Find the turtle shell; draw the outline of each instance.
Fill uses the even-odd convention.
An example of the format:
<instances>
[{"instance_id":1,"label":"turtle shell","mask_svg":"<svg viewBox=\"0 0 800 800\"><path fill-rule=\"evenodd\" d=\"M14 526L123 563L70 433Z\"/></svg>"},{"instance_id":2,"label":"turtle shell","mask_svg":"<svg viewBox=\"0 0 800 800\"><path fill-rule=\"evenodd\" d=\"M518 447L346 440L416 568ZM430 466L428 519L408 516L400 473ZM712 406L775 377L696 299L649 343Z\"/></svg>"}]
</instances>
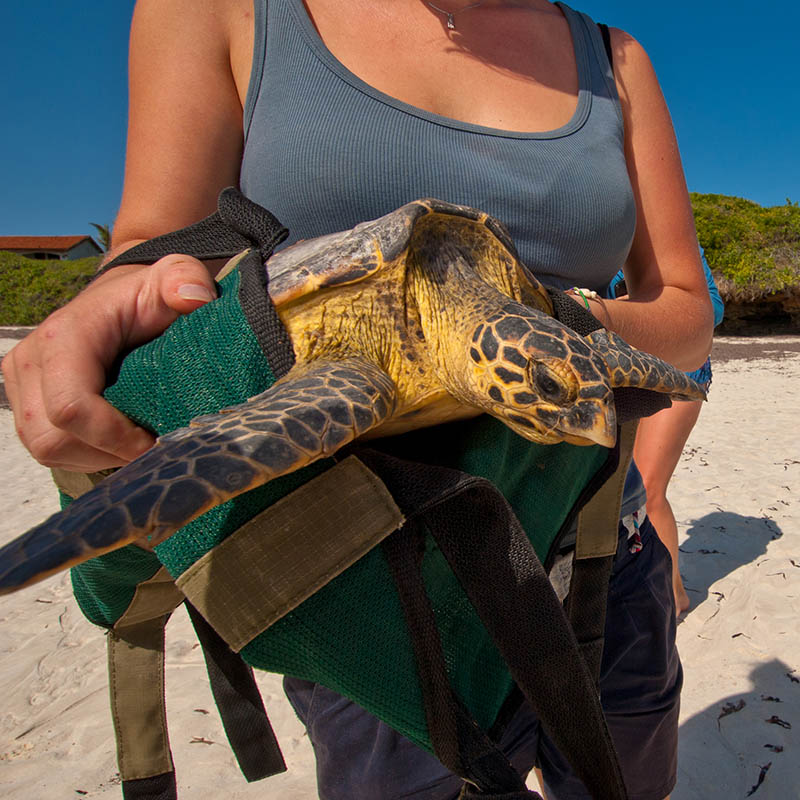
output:
<instances>
[{"instance_id":1,"label":"turtle shell","mask_svg":"<svg viewBox=\"0 0 800 800\"><path fill-rule=\"evenodd\" d=\"M483 226L490 237L505 249L510 257L509 262L525 274L525 294L539 295L532 303L541 307L544 291L533 276L521 265L516 249L508 232L501 222L485 213L468 207L429 198L411 202L380 218L359 224L352 229L298 242L272 256L267 263L270 296L274 304L279 307L299 298L322 289L359 282L379 272L383 265L398 259L411 247L418 221L429 215L461 218L479 224L472 229Z\"/></svg>"}]
</instances>

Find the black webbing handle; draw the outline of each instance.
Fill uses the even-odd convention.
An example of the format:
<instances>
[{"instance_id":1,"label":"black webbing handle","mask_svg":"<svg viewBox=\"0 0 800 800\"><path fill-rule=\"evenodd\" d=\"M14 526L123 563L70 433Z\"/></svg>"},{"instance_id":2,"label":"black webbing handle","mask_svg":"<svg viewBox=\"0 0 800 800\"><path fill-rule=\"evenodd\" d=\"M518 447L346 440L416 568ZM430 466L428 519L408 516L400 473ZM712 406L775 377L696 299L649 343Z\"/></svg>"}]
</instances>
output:
<instances>
[{"instance_id":1,"label":"black webbing handle","mask_svg":"<svg viewBox=\"0 0 800 800\"><path fill-rule=\"evenodd\" d=\"M595 681L599 681L605 636L605 624L610 578L615 556L606 556L587 559L574 559L569 592L565 603L567 615L587 666Z\"/></svg>"},{"instance_id":2,"label":"black webbing handle","mask_svg":"<svg viewBox=\"0 0 800 800\"><path fill-rule=\"evenodd\" d=\"M281 322L269 297L266 262L276 246L288 236L288 231L272 213L247 198L237 189L229 186L219 194L217 212L194 224L149 240L133 247L113 259L99 272L98 276L115 267L128 264L151 264L167 255L178 253L189 255L201 260L230 258L246 250L251 250L239 264L241 279L239 293L240 304L276 379L285 375L294 364L294 352L289 336Z\"/></svg>"},{"instance_id":3,"label":"black webbing handle","mask_svg":"<svg viewBox=\"0 0 800 800\"><path fill-rule=\"evenodd\" d=\"M123 800L177 800L177 789L175 771L145 778L122 781L122 792Z\"/></svg>"},{"instance_id":4,"label":"black webbing handle","mask_svg":"<svg viewBox=\"0 0 800 800\"><path fill-rule=\"evenodd\" d=\"M223 189L219 196L217 212L190 226L148 240L127 250L108 263L99 271L98 276L117 266L129 264L151 264L167 255L178 253L189 255L201 260L230 258L248 248L257 248L266 259L275 247L287 237L288 231L270 212L247 198L234 187Z\"/></svg>"},{"instance_id":5,"label":"black webbing handle","mask_svg":"<svg viewBox=\"0 0 800 800\"><path fill-rule=\"evenodd\" d=\"M450 771L473 784L482 798L498 795L519 798L541 798L527 790L522 778L495 743L477 724L452 689L434 612L427 593L421 570L424 551L424 531L418 523L411 522L385 540L382 545L400 598L413 647L429 735L437 758Z\"/></svg>"},{"instance_id":6,"label":"black webbing handle","mask_svg":"<svg viewBox=\"0 0 800 800\"><path fill-rule=\"evenodd\" d=\"M437 506L426 515L434 537L507 664L512 676L555 743L594 797L604 800L624 800L627 796L621 772L598 698L594 678L580 654L577 643L547 576L517 520L497 497L493 498L484 488L476 486L460 495L457 502ZM497 537L484 537L473 521L479 519L489 528L493 516L497 521L490 529L500 531L505 526L507 534Z\"/></svg>"}]
</instances>

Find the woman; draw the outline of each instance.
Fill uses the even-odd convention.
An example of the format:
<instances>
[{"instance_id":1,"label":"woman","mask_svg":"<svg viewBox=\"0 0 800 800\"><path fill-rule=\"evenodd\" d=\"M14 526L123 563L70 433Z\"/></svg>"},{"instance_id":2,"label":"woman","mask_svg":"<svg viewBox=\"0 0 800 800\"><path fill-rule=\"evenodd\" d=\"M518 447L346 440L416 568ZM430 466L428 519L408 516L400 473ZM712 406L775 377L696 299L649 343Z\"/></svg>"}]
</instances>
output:
<instances>
[{"instance_id":1,"label":"woman","mask_svg":"<svg viewBox=\"0 0 800 800\"><path fill-rule=\"evenodd\" d=\"M689 370L704 361L710 347L711 322L689 202L669 116L648 58L638 43L621 31L610 32L616 70L612 76L596 26L568 8L541 0L483 0L469 4L407 0L270 0L269 6L250 0L138 0L132 27L129 137L123 198L113 233L115 254L146 238L189 224L213 211L218 190L233 183L274 212L297 239L346 228L426 194L482 208L506 222L526 262L546 283L602 288L623 263L630 293L625 301L585 301L599 320L632 343ZM42 463L86 471L123 464L151 445L151 438L104 404L99 396L108 369L120 352L160 333L177 314L189 311L213 297L212 269L184 256L170 256L150 268L118 267L49 319L6 358L3 367L20 437ZM679 680L666 553L650 535L634 560L622 542L609 597L608 645L601 680L603 700L632 797L662 799L674 785ZM318 760L321 797L453 797L458 785L437 763L348 701L316 686L288 681L289 697L307 724ZM550 799L587 795L524 707L507 729L501 744L523 771L540 757ZM630 593L645 581L661 586L658 603ZM625 502L632 508L639 496L635 487Z\"/></svg>"}]
</instances>

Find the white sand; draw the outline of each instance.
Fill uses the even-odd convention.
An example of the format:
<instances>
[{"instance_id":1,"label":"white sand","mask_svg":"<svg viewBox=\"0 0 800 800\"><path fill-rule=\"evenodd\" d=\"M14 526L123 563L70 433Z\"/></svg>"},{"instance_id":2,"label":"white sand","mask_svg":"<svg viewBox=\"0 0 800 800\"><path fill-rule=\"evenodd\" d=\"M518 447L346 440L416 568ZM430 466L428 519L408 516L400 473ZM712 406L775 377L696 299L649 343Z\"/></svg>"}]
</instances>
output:
<instances>
[{"instance_id":1,"label":"white sand","mask_svg":"<svg viewBox=\"0 0 800 800\"><path fill-rule=\"evenodd\" d=\"M800 433L795 396L800 380L800 353L775 358L788 343L796 351L799 338L745 340L745 351L757 356L716 363L712 397L690 439L670 490L682 537L681 568L693 605L679 627L679 644L686 674L681 729L679 783L673 800L745 798L769 763L755 800L800 799L800 472ZM102 631L85 621L72 599L68 578L62 574L0 601L0 796L15 800L86 797L120 798L106 688L105 641ZM170 735L182 800L266 798L297 800L316 797L313 760L307 738L283 697L278 677L260 675L262 692L290 768L288 773L257 784L246 785L231 755L208 688L202 657L185 614L178 612L169 625L167 662ZM0 521L0 542L8 541L56 509L56 498L47 471L28 458L14 436L10 412L0 409L0 473L8 503ZM0 355L15 343L0 338Z\"/></svg>"}]
</instances>

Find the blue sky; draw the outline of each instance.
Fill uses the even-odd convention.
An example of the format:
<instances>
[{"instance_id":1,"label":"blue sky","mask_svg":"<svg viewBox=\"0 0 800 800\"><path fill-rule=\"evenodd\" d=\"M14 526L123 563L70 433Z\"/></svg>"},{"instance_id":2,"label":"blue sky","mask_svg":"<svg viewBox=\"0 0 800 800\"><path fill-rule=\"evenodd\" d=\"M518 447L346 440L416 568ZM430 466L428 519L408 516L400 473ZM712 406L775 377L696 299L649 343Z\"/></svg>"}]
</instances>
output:
<instances>
[{"instance_id":1,"label":"blue sky","mask_svg":"<svg viewBox=\"0 0 800 800\"><path fill-rule=\"evenodd\" d=\"M0 32L0 205L0 235L93 234L89 222L112 223L118 206L122 184L126 114L126 82L127 36L134 0L79 0L73 3L50 0L29 0L25 3L5 4ZM800 199L800 73L796 53L800 23L800 4L776 0L760 5L735 0L685 0L665 4L626 0L573 0L572 6L635 35L650 53L672 112L690 190L736 195L769 206Z\"/></svg>"}]
</instances>

